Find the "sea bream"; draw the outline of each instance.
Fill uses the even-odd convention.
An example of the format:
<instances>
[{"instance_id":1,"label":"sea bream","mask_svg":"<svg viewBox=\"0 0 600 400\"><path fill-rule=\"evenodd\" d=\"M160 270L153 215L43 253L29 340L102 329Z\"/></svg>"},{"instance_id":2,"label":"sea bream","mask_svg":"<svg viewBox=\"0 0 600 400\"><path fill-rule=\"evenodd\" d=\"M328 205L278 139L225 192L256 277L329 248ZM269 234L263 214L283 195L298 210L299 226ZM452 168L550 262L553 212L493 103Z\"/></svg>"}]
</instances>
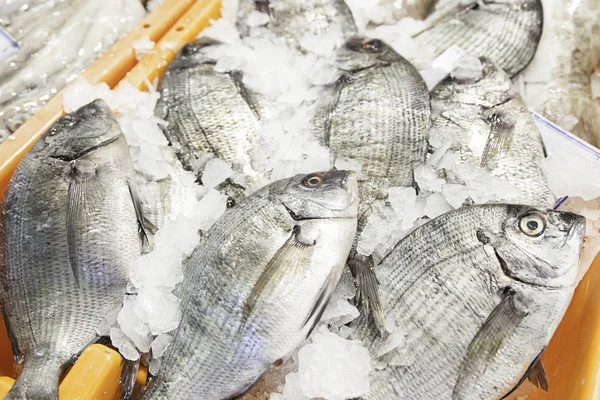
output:
<instances>
[{"instance_id":1,"label":"sea bream","mask_svg":"<svg viewBox=\"0 0 600 400\"><path fill-rule=\"evenodd\" d=\"M257 191L227 211L208 232L186 263L183 287L181 292L182 320L162 363L161 371L144 398L151 399L194 399L213 400L232 399L244 393L274 362L288 355L308 336L319 319L342 273L356 230L356 218L358 199L356 174L345 171L331 171L296 176L275 182Z\"/></svg>"},{"instance_id":2,"label":"sea bream","mask_svg":"<svg viewBox=\"0 0 600 400\"><path fill-rule=\"evenodd\" d=\"M503 201L547 207L554 207L556 198L549 189L542 167L545 152L541 136L527 106L512 84L507 74L487 58L471 58L475 62L480 62L481 72L476 75L461 77L448 77L431 92L432 110L432 124L429 136L429 142L433 150L440 151L447 149L458 156L458 162L444 171L446 180L451 183L468 184L468 176L476 170L500 179L507 186ZM435 154L429 159L432 161L440 156Z\"/></svg>"},{"instance_id":3,"label":"sea bream","mask_svg":"<svg viewBox=\"0 0 600 400\"><path fill-rule=\"evenodd\" d=\"M57 399L59 377L62 371L89 344L99 339L96 331L108 313L123 303L130 270L141 253L144 236L140 206L136 196L133 167L125 139L113 114L103 101L97 100L57 120L24 157L8 185L0 215L0 304L17 364L24 366L15 384L4 399Z\"/></svg>"},{"instance_id":4,"label":"sea bream","mask_svg":"<svg viewBox=\"0 0 600 400\"><path fill-rule=\"evenodd\" d=\"M237 27L242 37L249 36L265 36L272 35L283 40L292 48L303 49L302 40L308 37L322 38L327 37L337 37L341 39L354 35L357 31L351 11L343 0L307 0L303 1L293 0L241 0L237 16ZM264 27L258 27L259 33L253 31L254 27L248 22L248 18L257 12L268 14L268 23Z\"/></svg>"},{"instance_id":5,"label":"sea bream","mask_svg":"<svg viewBox=\"0 0 600 400\"><path fill-rule=\"evenodd\" d=\"M440 216L419 227L402 240L375 268L381 283L379 291L390 334L388 341L382 340L376 328L363 320L357 324L356 334L384 367L376 369L372 374L369 393L362 399L434 399L443 400L482 399L497 400L506 396L527 377L543 389L550 388L539 359L567 309L577 283L578 262L585 231L585 218L575 214L522 205L490 204L463 207Z\"/></svg>"},{"instance_id":6,"label":"sea bream","mask_svg":"<svg viewBox=\"0 0 600 400\"><path fill-rule=\"evenodd\" d=\"M541 0L439 0L436 4L434 12L425 20L426 27L413 37L417 43L432 50L435 56L438 56L451 46L456 45L462 49L477 56L484 56L494 61L511 77L515 75L529 64L535 53L542 33L543 12Z\"/></svg>"},{"instance_id":7,"label":"sea bream","mask_svg":"<svg viewBox=\"0 0 600 400\"><path fill-rule=\"evenodd\" d=\"M383 329L383 320L377 297L376 280L373 274L371 254L358 254L357 245L374 201L378 199L385 200L389 186L413 186L413 168L425 162L427 150L427 135L430 125L430 101L427 87L416 68L382 41L360 37L352 37L337 52L337 63L341 76L336 83L326 88L317 104L317 112L311 123L313 135L330 151L332 167L340 160L352 160L359 163L362 176L359 184L360 202L358 216L358 231L348 263L357 281L358 301L368 312L372 312L378 325Z\"/></svg>"}]
</instances>

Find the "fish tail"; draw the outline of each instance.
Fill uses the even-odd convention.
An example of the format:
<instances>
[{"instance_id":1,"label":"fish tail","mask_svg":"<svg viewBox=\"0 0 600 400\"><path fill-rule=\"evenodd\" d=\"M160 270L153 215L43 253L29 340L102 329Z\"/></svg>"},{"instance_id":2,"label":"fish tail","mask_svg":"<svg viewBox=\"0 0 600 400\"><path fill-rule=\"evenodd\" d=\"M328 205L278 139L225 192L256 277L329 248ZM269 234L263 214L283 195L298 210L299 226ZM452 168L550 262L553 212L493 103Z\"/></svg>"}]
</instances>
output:
<instances>
[{"instance_id":1,"label":"fish tail","mask_svg":"<svg viewBox=\"0 0 600 400\"><path fill-rule=\"evenodd\" d=\"M355 279L355 283L357 288L356 301L357 306L366 314L371 317L381 335L385 337L386 333L384 319L384 315L378 289L379 284L373 268L373 261L372 256L365 256L356 254L348 264Z\"/></svg>"},{"instance_id":2,"label":"fish tail","mask_svg":"<svg viewBox=\"0 0 600 400\"><path fill-rule=\"evenodd\" d=\"M4 399L7 400L27 400L31 399L42 400L58 400L58 391L59 377L62 365L62 361L47 351L33 351L25 360L22 371L15 383Z\"/></svg>"}]
</instances>

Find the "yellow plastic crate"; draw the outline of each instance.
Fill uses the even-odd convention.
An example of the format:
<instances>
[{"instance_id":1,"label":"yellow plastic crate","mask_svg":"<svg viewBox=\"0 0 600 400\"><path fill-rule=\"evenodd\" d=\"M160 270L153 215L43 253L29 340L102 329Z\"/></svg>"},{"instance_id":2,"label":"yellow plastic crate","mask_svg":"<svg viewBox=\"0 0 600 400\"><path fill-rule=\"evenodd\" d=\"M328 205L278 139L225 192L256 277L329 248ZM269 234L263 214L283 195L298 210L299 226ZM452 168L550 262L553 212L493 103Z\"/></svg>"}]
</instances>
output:
<instances>
[{"instance_id":1,"label":"yellow plastic crate","mask_svg":"<svg viewBox=\"0 0 600 400\"><path fill-rule=\"evenodd\" d=\"M113 87L124 80L140 90L147 90L146 83L160 76L168 64L183 46L194 39L200 31L209 24L209 20L218 18L220 13L220 0L168 0L149 15L128 35L115 44L101 57L86 69L83 75L92 84L104 82ZM569 308L542 359L548 375L550 390L548 394L536 389L527 398L531 400L600 400L600 256L596 259L579 285ZM119 376L121 365L121 356L115 351L102 345L90 345L82 354L60 385L59 396L61 400L111 400L117 398ZM61 91L19 129L13 134L14 140L7 140L0 145L0 196L2 196L19 161L51 124L63 114ZM0 318L0 400L4 397L14 382L15 374L11 349L3 323ZM146 35L158 44L144 59L137 63L132 43ZM140 384L145 384L148 372L141 368L136 380Z\"/></svg>"}]
</instances>

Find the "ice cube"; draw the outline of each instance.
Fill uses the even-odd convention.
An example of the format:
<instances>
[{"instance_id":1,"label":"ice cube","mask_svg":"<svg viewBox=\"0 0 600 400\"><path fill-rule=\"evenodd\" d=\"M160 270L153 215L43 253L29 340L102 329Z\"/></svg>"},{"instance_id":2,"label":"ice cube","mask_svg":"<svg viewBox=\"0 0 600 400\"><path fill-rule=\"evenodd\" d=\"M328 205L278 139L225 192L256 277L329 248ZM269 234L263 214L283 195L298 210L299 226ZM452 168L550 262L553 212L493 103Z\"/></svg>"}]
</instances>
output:
<instances>
[{"instance_id":1,"label":"ice cube","mask_svg":"<svg viewBox=\"0 0 600 400\"><path fill-rule=\"evenodd\" d=\"M431 167L426 165L422 165L415 168L414 173L415 179L418 184L420 189L424 191L439 192L442 188L446 181L442 178L439 178L437 172Z\"/></svg>"},{"instance_id":2,"label":"ice cube","mask_svg":"<svg viewBox=\"0 0 600 400\"><path fill-rule=\"evenodd\" d=\"M393 208L380 201L377 201L372 204L371 211L366 224L360 236L357 248L358 253L365 255L371 255L377 246L387 241L391 236L393 231L398 229L402 224Z\"/></svg>"},{"instance_id":3,"label":"ice cube","mask_svg":"<svg viewBox=\"0 0 600 400\"><path fill-rule=\"evenodd\" d=\"M442 190L442 194L448 203L454 208L458 208L462 206L465 201L469 196L469 190L465 185L446 183Z\"/></svg>"},{"instance_id":4,"label":"ice cube","mask_svg":"<svg viewBox=\"0 0 600 400\"><path fill-rule=\"evenodd\" d=\"M342 170L355 171L357 174L357 178L361 180L361 166L359 161L353 159L345 158L338 158L335 160L334 167L338 170Z\"/></svg>"},{"instance_id":5,"label":"ice cube","mask_svg":"<svg viewBox=\"0 0 600 400\"><path fill-rule=\"evenodd\" d=\"M136 302L135 298L132 296L125 297L123 307L117 316L117 320L122 331L136 346L140 351L144 353L149 351L152 340L148 326L138 317L134 311L134 306Z\"/></svg>"},{"instance_id":6,"label":"ice cube","mask_svg":"<svg viewBox=\"0 0 600 400\"><path fill-rule=\"evenodd\" d=\"M392 187L388 189L388 201L398 217L398 219L402 221L400 228L403 230L409 229L413 226L414 222L420 215L422 211L417 209L416 198L416 190L411 187Z\"/></svg>"},{"instance_id":7,"label":"ice cube","mask_svg":"<svg viewBox=\"0 0 600 400\"><path fill-rule=\"evenodd\" d=\"M179 250L172 248L159 248L137 258L131 276L132 283L138 288L146 286L163 286L172 288L183 279L182 264L182 256Z\"/></svg>"},{"instance_id":8,"label":"ice cube","mask_svg":"<svg viewBox=\"0 0 600 400\"><path fill-rule=\"evenodd\" d=\"M135 52L136 58L138 61L145 57L154 48L155 42L151 40L148 35L140 37L141 38L132 42L132 46Z\"/></svg>"},{"instance_id":9,"label":"ice cube","mask_svg":"<svg viewBox=\"0 0 600 400\"><path fill-rule=\"evenodd\" d=\"M213 188L225 181L225 180L231 176L233 172L229 164L225 161L219 158L213 158L207 163L202 174L202 182L205 187L209 188Z\"/></svg>"},{"instance_id":10,"label":"ice cube","mask_svg":"<svg viewBox=\"0 0 600 400\"><path fill-rule=\"evenodd\" d=\"M177 327L181 318L180 300L166 288L162 287L144 287L139 292L137 300L144 309L148 316L148 322L150 330L153 335L157 335L171 331Z\"/></svg>"},{"instance_id":11,"label":"ice cube","mask_svg":"<svg viewBox=\"0 0 600 400\"><path fill-rule=\"evenodd\" d=\"M156 358L152 358L150 361L148 371L151 375L156 376L159 372L160 371L162 362L161 359Z\"/></svg>"},{"instance_id":12,"label":"ice cube","mask_svg":"<svg viewBox=\"0 0 600 400\"><path fill-rule=\"evenodd\" d=\"M369 352L360 342L344 339L330 332L323 327L313 336L313 342L301 348L298 354L299 358L299 376L302 393L309 398L324 398L332 400L343 400L358 397L365 394L369 391L369 374L371 370L371 358Z\"/></svg>"},{"instance_id":13,"label":"ice cube","mask_svg":"<svg viewBox=\"0 0 600 400\"><path fill-rule=\"evenodd\" d=\"M207 193L195 206L191 216L190 216L196 227L206 232L221 216L225 212L227 205L227 196L223 195L214 189L210 189Z\"/></svg>"},{"instance_id":14,"label":"ice cube","mask_svg":"<svg viewBox=\"0 0 600 400\"><path fill-rule=\"evenodd\" d=\"M336 299L332 298L324 312L321 321L328 321L338 326L343 326L350 322L359 316L359 312L357 308L353 305L349 303L346 299L340 298Z\"/></svg>"},{"instance_id":15,"label":"ice cube","mask_svg":"<svg viewBox=\"0 0 600 400\"><path fill-rule=\"evenodd\" d=\"M96 331L99 336L108 336L110 333L110 328L117 324L117 316L121 309L121 305L113 310L107 313L104 319L98 327Z\"/></svg>"},{"instance_id":16,"label":"ice cube","mask_svg":"<svg viewBox=\"0 0 600 400\"><path fill-rule=\"evenodd\" d=\"M134 361L139 359L139 354L133 345L129 340L125 334L118 328L110 328L110 337L112 345L118 349L119 351L126 359Z\"/></svg>"},{"instance_id":17,"label":"ice cube","mask_svg":"<svg viewBox=\"0 0 600 400\"><path fill-rule=\"evenodd\" d=\"M270 22L270 18L268 14L267 13L263 13L255 10L247 17L246 22L247 26L252 27L262 26L267 24Z\"/></svg>"},{"instance_id":18,"label":"ice cube","mask_svg":"<svg viewBox=\"0 0 600 400\"><path fill-rule=\"evenodd\" d=\"M425 207L424 212L425 215L432 219L447 212L452 210L452 206L449 204L441 193L436 192L428 196Z\"/></svg>"},{"instance_id":19,"label":"ice cube","mask_svg":"<svg viewBox=\"0 0 600 400\"><path fill-rule=\"evenodd\" d=\"M300 380L300 376L298 372L294 372L287 375L285 379L285 384L282 394L276 393L271 394L269 398L271 400L310 400L310 398L302 394L302 388Z\"/></svg>"},{"instance_id":20,"label":"ice cube","mask_svg":"<svg viewBox=\"0 0 600 400\"><path fill-rule=\"evenodd\" d=\"M405 335L401 328L395 328L391 333L380 348L378 348L375 354L377 357L381 357L402 345L405 339Z\"/></svg>"},{"instance_id":21,"label":"ice cube","mask_svg":"<svg viewBox=\"0 0 600 400\"><path fill-rule=\"evenodd\" d=\"M482 75L483 65L477 56L469 54L464 54L459 60L455 68L451 73L451 77L456 79L467 80L475 80L480 79Z\"/></svg>"},{"instance_id":22,"label":"ice cube","mask_svg":"<svg viewBox=\"0 0 600 400\"><path fill-rule=\"evenodd\" d=\"M165 352L170 344L171 344L174 338L170 335L165 333L160 335L156 337L152 343L152 357L157 358L162 357Z\"/></svg>"},{"instance_id":23,"label":"ice cube","mask_svg":"<svg viewBox=\"0 0 600 400\"><path fill-rule=\"evenodd\" d=\"M593 161L589 161L582 157L573 157L566 154L558 152L550 155L542 161L542 167L550 188L557 198L565 196L581 197L585 200L591 200L600 197L600 181L598 178L600 175L600 163Z\"/></svg>"},{"instance_id":24,"label":"ice cube","mask_svg":"<svg viewBox=\"0 0 600 400\"><path fill-rule=\"evenodd\" d=\"M186 256L189 256L197 245L200 239L196 225L189 219L182 214L178 214L175 220L170 219L157 231L155 238L155 244L157 248L176 249Z\"/></svg>"}]
</instances>

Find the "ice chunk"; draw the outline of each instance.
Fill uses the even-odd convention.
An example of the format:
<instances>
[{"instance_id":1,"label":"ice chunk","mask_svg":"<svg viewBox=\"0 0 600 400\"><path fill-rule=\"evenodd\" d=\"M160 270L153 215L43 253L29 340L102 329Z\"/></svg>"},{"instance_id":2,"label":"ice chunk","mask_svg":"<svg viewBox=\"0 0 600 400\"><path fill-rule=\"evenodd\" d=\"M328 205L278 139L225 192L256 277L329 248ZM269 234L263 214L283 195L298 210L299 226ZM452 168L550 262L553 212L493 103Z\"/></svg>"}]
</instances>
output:
<instances>
[{"instance_id":1,"label":"ice chunk","mask_svg":"<svg viewBox=\"0 0 600 400\"><path fill-rule=\"evenodd\" d=\"M270 18L268 14L260 12L255 10L247 17L246 22L247 26L252 27L262 26L267 24L270 22Z\"/></svg>"},{"instance_id":2,"label":"ice chunk","mask_svg":"<svg viewBox=\"0 0 600 400\"><path fill-rule=\"evenodd\" d=\"M162 357L168 347L172 342L174 338L170 335L165 333L160 335L156 337L152 343L152 357L157 358Z\"/></svg>"},{"instance_id":3,"label":"ice chunk","mask_svg":"<svg viewBox=\"0 0 600 400\"><path fill-rule=\"evenodd\" d=\"M285 379L285 385L282 394L276 393L271 394L269 398L271 400L310 400L310 398L302 394L302 388L300 380L300 376L298 372L294 372L287 375Z\"/></svg>"},{"instance_id":4,"label":"ice chunk","mask_svg":"<svg viewBox=\"0 0 600 400\"><path fill-rule=\"evenodd\" d=\"M148 326L138 317L134 311L134 308L136 301L132 296L129 296L124 299L123 307L116 318L122 331L129 339L131 339L139 350L144 353L149 351L152 340Z\"/></svg>"},{"instance_id":5,"label":"ice chunk","mask_svg":"<svg viewBox=\"0 0 600 400\"><path fill-rule=\"evenodd\" d=\"M115 95L107 84L103 83L96 85L92 85L84 77L79 77L74 83L66 87L63 96L63 108L66 113L72 112L87 104L88 104L96 99L103 99L114 111L114 106L118 103Z\"/></svg>"},{"instance_id":6,"label":"ice chunk","mask_svg":"<svg viewBox=\"0 0 600 400\"><path fill-rule=\"evenodd\" d=\"M132 121L132 127L137 136L150 144L157 146L168 146L169 142L168 141L161 130L158 125L158 119L136 119ZM133 143L128 142L129 145Z\"/></svg>"},{"instance_id":7,"label":"ice chunk","mask_svg":"<svg viewBox=\"0 0 600 400\"><path fill-rule=\"evenodd\" d=\"M223 195L214 189L210 189L204 197L197 203L191 216L194 223L200 229L204 231L208 230L221 216L225 212L227 205L227 196Z\"/></svg>"},{"instance_id":8,"label":"ice chunk","mask_svg":"<svg viewBox=\"0 0 600 400\"><path fill-rule=\"evenodd\" d=\"M205 187L209 188L213 188L217 186L223 182L231 176L233 172L229 164L225 161L219 158L213 158L207 163L202 174L202 182Z\"/></svg>"},{"instance_id":9,"label":"ice chunk","mask_svg":"<svg viewBox=\"0 0 600 400\"><path fill-rule=\"evenodd\" d=\"M137 40L132 42L132 46L135 52L136 58L138 61L145 57L155 46L155 41L150 40L149 36L144 36Z\"/></svg>"},{"instance_id":10,"label":"ice chunk","mask_svg":"<svg viewBox=\"0 0 600 400\"><path fill-rule=\"evenodd\" d=\"M198 233L198 229L193 222L182 214L178 214L176 219L167 221L159 230L156 234L155 239L155 244L157 248L172 249L176 249L187 256L189 256L199 242L200 237Z\"/></svg>"},{"instance_id":11,"label":"ice chunk","mask_svg":"<svg viewBox=\"0 0 600 400\"><path fill-rule=\"evenodd\" d=\"M107 314L104 319L98 327L96 331L99 336L107 336L110 334L110 330L117 322L117 316L120 311L121 307L116 308L108 313Z\"/></svg>"},{"instance_id":12,"label":"ice chunk","mask_svg":"<svg viewBox=\"0 0 600 400\"><path fill-rule=\"evenodd\" d=\"M442 194L438 192L436 192L427 197L424 213L427 216L432 219L447 212L452 210L452 206L448 203Z\"/></svg>"},{"instance_id":13,"label":"ice chunk","mask_svg":"<svg viewBox=\"0 0 600 400\"><path fill-rule=\"evenodd\" d=\"M439 178L437 173L434 169L426 165L422 165L415 168L414 173L415 179L418 184L420 189L424 191L440 192L445 182L444 178Z\"/></svg>"},{"instance_id":14,"label":"ice chunk","mask_svg":"<svg viewBox=\"0 0 600 400\"><path fill-rule=\"evenodd\" d=\"M160 370L162 362L161 359L156 358L152 358L150 361L148 371L151 375L156 376Z\"/></svg>"},{"instance_id":15,"label":"ice chunk","mask_svg":"<svg viewBox=\"0 0 600 400\"><path fill-rule=\"evenodd\" d=\"M329 321L336 325L341 326L345 325L353 320L359 316L359 312L355 306L351 304L346 300L342 298L338 298L336 299L332 298L324 312L321 321Z\"/></svg>"},{"instance_id":16,"label":"ice chunk","mask_svg":"<svg viewBox=\"0 0 600 400\"><path fill-rule=\"evenodd\" d=\"M357 174L357 178L361 180L361 166L359 161L353 159L339 158L335 160L334 167L338 170L344 170L355 171Z\"/></svg>"},{"instance_id":17,"label":"ice chunk","mask_svg":"<svg viewBox=\"0 0 600 400\"><path fill-rule=\"evenodd\" d=\"M386 205L382 202L374 202L371 207L372 211L360 236L357 248L358 253L365 255L371 255L377 247L391 237L393 232L401 226L401 222L392 207Z\"/></svg>"},{"instance_id":18,"label":"ice chunk","mask_svg":"<svg viewBox=\"0 0 600 400\"><path fill-rule=\"evenodd\" d=\"M465 201L469 196L469 190L465 185L446 183L442 190L442 194L448 203L454 208L458 208L462 206Z\"/></svg>"},{"instance_id":19,"label":"ice chunk","mask_svg":"<svg viewBox=\"0 0 600 400\"><path fill-rule=\"evenodd\" d=\"M411 228L413 225L415 220L421 216L422 210L417 207L416 198L416 190L411 187L393 187L388 189L388 200L398 217L402 222L401 227L402 231Z\"/></svg>"},{"instance_id":20,"label":"ice chunk","mask_svg":"<svg viewBox=\"0 0 600 400\"><path fill-rule=\"evenodd\" d=\"M375 353L377 357L381 357L402 345L405 339L404 332L401 330L403 329L395 328L387 338L381 347L377 349L376 353Z\"/></svg>"},{"instance_id":21,"label":"ice chunk","mask_svg":"<svg viewBox=\"0 0 600 400\"><path fill-rule=\"evenodd\" d=\"M181 318L181 312L179 299L166 288L162 287L144 287L138 294L138 301L148 315L148 323L150 330L153 335L157 335L171 331L177 327Z\"/></svg>"},{"instance_id":22,"label":"ice chunk","mask_svg":"<svg viewBox=\"0 0 600 400\"><path fill-rule=\"evenodd\" d=\"M139 359L139 354L133 345L129 340L125 334L118 328L110 328L110 337L112 345L118 349L119 351L126 359L134 361Z\"/></svg>"},{"instance_id":23,"label":"ice chunk","mask_svg":"<svg viewBox=\"0 0 600 400\"><path fill-rule=\"evenodd\" d=\"M168 248L160 248L141 256L137 259L131 274L131 281L138 288L146 286L163 286L172 288L183 279L182 264L182 257L181 253L178 249Z\"/></svg>"},{"instance_id":24,"label":"ice chunk","mask_svg":"<svg viewBox=\"0 0 600 400\"><path fill-rule=\"evenodd\" d=\"M304 346L299 352L299 376L302 393L309 398L324 398L332 400L341 400L358 397L365 394L369 391L369 374L371 370L371 358L367 349L359 342L344 339L330 332L323 326L313 337L313 343Z\"/></svg>"},{"instance_id":25,"label":"ice chunk","mask_svg":"<svg viewBox=\"0 0 600 400\"><path fill-rule=\"evenodd\" d=\"M451 77L456 79L467 80L475 80L480 79L482 75L483 65L478 57L470 54L464 54L458 61L455 68L451 73Z\"/></svg>"},{"instance_id":26,"label":"ice chunk","mask_svg":"<svg viewBox=\"0 0 600 400\"><path fill-rule=\"evenodd\" d=\"M600 163L586 160L582 157L571 157L564 153L559 153L555 152L542 161L542 167L550 188L557 198L565 196L577 196L587 200L591 200L600 196Z\"/></svg>"}]
</instances>

